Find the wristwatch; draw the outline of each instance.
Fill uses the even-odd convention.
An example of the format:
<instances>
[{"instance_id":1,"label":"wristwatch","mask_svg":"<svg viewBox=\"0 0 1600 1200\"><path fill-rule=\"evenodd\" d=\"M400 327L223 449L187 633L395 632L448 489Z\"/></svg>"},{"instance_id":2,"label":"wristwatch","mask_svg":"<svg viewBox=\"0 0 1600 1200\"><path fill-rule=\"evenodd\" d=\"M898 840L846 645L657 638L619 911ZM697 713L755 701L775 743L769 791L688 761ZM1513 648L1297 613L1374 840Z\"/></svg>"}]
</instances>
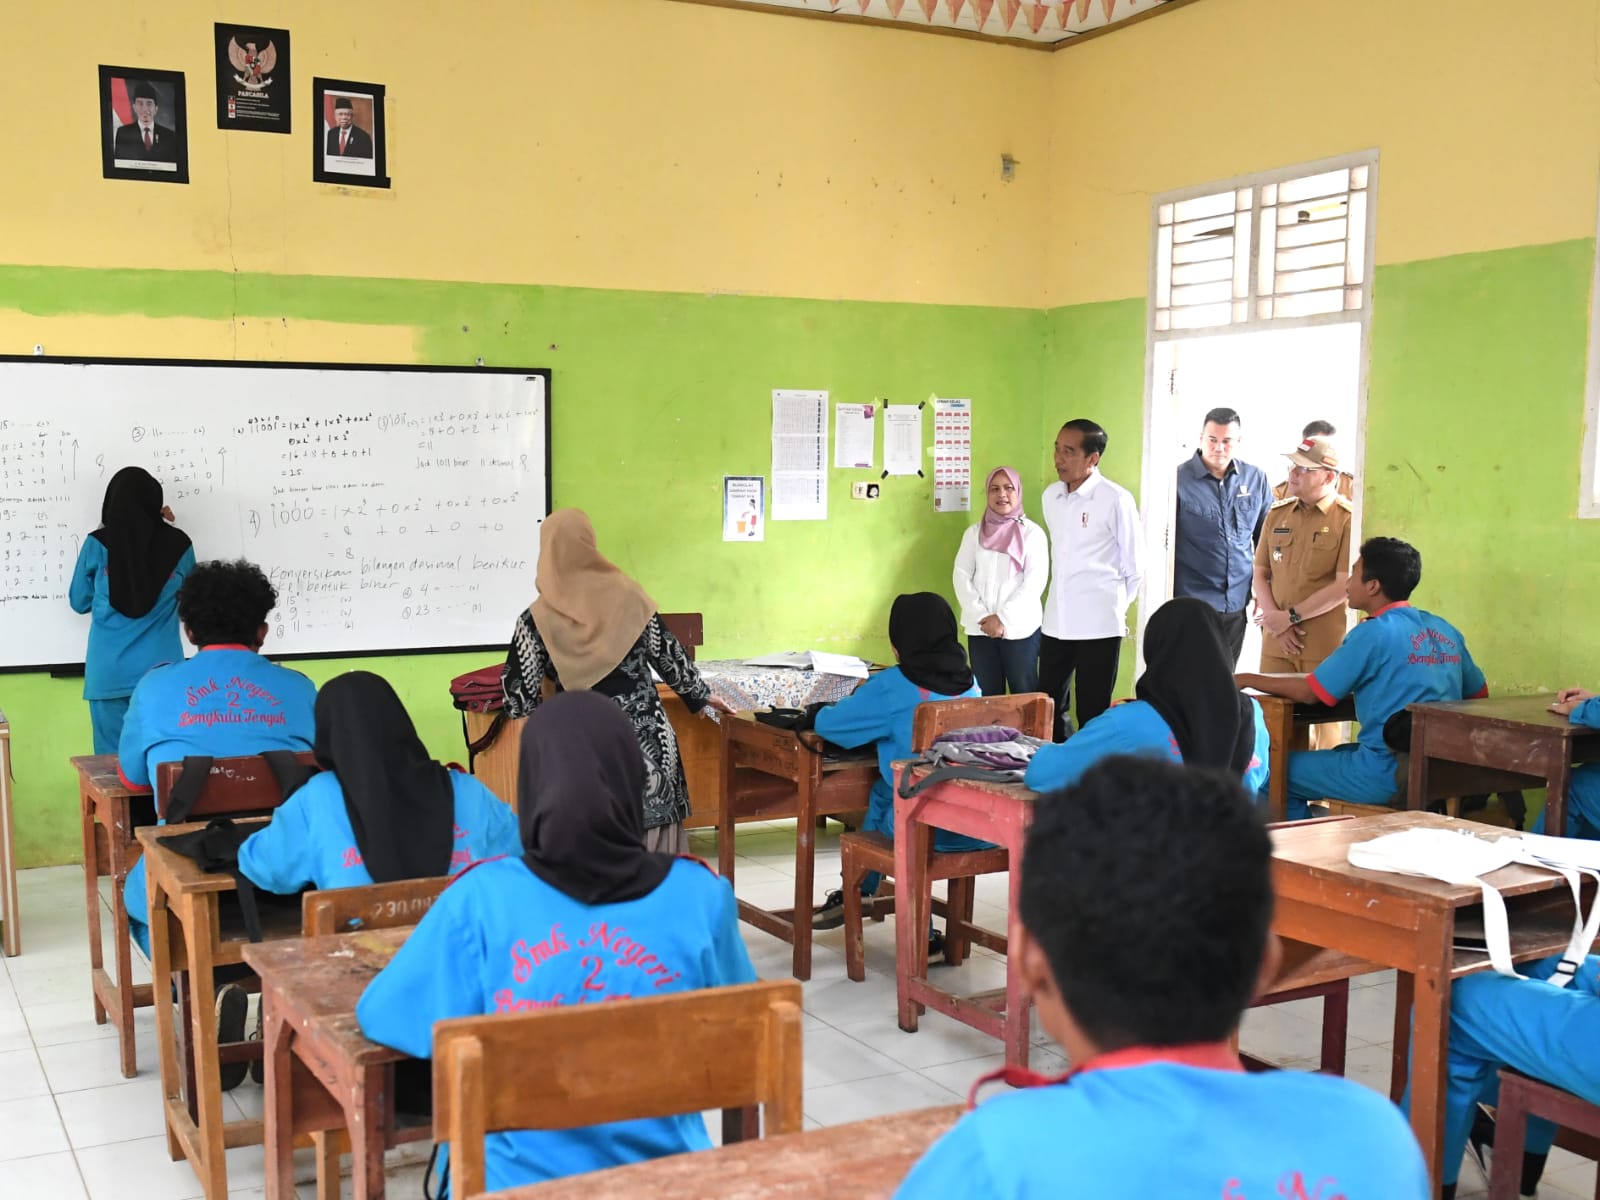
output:
<instances>
[{"instance_id":1,"label":"wristwatch","mask_svg":"<svg viewBox=\"0 0 1600 1200\"><path fill-rule=\"evenodd\" d=\"M1302 624L1304 619L1292 605L1287 611L1291 626L1298 626Z\"/></svg>"}]
</instances>

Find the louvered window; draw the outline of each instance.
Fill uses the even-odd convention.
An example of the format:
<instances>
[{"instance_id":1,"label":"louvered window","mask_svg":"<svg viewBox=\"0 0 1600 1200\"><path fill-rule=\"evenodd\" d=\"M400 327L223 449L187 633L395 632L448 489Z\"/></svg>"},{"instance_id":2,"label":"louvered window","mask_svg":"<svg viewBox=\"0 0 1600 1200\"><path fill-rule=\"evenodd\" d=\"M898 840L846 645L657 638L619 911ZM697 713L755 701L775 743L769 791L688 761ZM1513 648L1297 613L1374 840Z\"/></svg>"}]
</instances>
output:
<instances>
[{"instance_id":1,"label":"louvered window","mask_svg":"<svg viewBox=\"0 0 1600 1200\"><path fill-rule=\"evenodd\" d=\"M1366 161L1303 175L1275 173L1243 187L1156 203L1154 329L1157 333L1241 325L1358 312L1367 304L1369 199L1374 163Z\"/></svg>"}]
</instances>

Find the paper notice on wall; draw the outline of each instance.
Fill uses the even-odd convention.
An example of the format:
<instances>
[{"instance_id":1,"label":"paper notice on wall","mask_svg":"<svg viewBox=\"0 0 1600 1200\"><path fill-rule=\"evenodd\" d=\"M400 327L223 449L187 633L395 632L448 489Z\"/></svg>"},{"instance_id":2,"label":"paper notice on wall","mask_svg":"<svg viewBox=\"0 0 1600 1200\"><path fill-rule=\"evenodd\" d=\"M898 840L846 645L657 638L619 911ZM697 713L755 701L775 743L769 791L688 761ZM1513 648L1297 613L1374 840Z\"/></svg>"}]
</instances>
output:
<instances>
[{"instance_id":1,"label":"paper notice on wall","mask_svg":"<svg viewBox=\"0 0 1600 1200\"><path fill-rule=\"evenodd\" d=\"M763 541L765 520L764 507L765 481L763 477L724 476L723 541Z\"/></svg>"},{"instance_id":2,"label":"paper notice on wall","mask_svg":"<svg viewBox=\"0 0 1600 1200\"><path fill-rule=\"evenodd\" d=\"M774 390L772 394L772 492L770 516L771 520L821 520L827 517L827 391Z\"/></svg>"},{"instance_id":3,"label":"paper notice on wall","mask_svg":"<svg viewBox=\"0 0 1600 1200\"><path fill-rule=\"evenodd\" d=\"M876 404L853 404L835 403L835 456L834 467L840 469L871 469L874 462L874 448Z\"/></svg>"},{"instance_id":4,"label":"paper notice on wall","mask_svg":"<svg viewBox=\"0 0 1600 1200\"><path fill-rule=\"evenodd\" d=\"M936 399L934 403L934 507L941 512L968 512L971 508L971 400Z\"/></svg>"},{"instance_id":5,"label":"paper notice on wall","mask_svg":"<svg viewBox=\"0 0 1600 1200\"><path fill-rule=\"evenodd\" d=\"M922 411L921 406L907 405L884 406L884 465L887 476L921 474L922 450Z\"/></svg>"}]
</instances>

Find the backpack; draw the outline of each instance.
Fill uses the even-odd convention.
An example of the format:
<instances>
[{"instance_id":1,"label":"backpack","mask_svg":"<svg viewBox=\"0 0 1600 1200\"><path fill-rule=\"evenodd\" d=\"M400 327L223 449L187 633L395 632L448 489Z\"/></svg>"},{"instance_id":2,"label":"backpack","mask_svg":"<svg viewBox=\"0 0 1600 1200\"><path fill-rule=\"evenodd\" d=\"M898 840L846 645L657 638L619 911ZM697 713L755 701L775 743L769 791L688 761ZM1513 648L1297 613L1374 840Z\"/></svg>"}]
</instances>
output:
<instances>
[{"instance_id":1,"label":"backpack","mask_svg":"<svg viewBox=\"0 0 1600 1200\"><path fill-rule=\"evenodd\" d=\"M477 755L489 749L495 742L506 724L503 683L504 663L497 663L456 677L451 681L450 688L453 706L462 713L462 731L468 754L467 772L472 772ZM468 734L466 712L494 713L492 723L480 737L474 739Z\"/></svg>"},{"instance_id":2,"label":"backpack","mask_svg":"<svg viewBox=\"0 0 1600 1200\"><path fill-rule=\"evenodd\" d=\"M897 788L901 797L910 798L939 782L951 779L982 780L993 782L1022 782L1027 767L1039 747L1049 743L1007 726L991 725L952 730L938 736L920 760L905 765ZM912 768L932 767L922 779L913 782L910 777Z\"/></svg>"}]
</instances>

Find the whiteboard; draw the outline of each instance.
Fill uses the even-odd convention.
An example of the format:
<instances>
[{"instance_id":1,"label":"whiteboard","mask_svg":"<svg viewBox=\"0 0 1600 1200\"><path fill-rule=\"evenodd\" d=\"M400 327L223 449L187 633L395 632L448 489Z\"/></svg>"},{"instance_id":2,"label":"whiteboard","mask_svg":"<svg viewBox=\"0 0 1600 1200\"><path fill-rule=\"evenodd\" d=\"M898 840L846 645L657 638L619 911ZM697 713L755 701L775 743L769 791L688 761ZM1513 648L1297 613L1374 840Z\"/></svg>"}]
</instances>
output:
<instances>
[{"instance_id":1,"label":"whiteboard","mask_svg":"<svg viewBox=\"0 0 1600 1200\"><path fill-rule=\"evenodd\" d=\"M517 614L533 597L539 526L550 508L549 371L186 361L100 360L0 357L0 669L82 664L90 618L72 613L66 595L78 550L98 522L105 484L121 466L142 466L161 481L178 525L192 538L198 560L245 557L265 569L279 594L264 652L276 657L504 646Z\"/></svg>"}]
</instances>

